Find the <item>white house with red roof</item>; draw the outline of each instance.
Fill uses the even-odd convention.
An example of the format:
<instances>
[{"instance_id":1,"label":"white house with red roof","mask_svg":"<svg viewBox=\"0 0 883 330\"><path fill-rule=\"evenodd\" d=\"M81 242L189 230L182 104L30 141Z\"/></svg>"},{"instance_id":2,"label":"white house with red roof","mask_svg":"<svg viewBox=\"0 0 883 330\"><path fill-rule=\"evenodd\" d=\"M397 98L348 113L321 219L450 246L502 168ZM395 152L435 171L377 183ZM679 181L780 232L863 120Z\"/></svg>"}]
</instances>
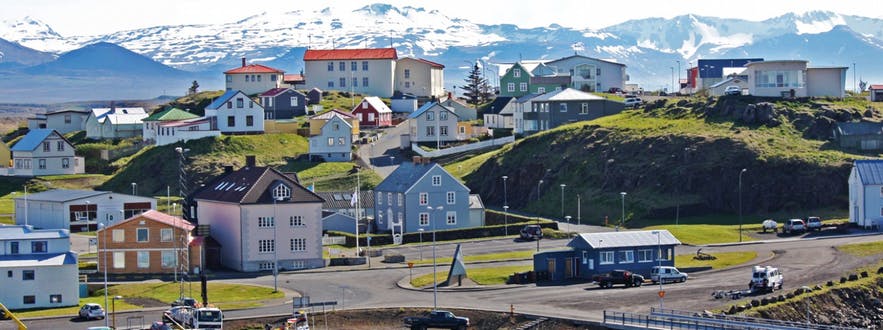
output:
<instances>
[{"instance_id":1,"label":"white house with red roof","mask_svg":"<svg viewBox=\"0 0 883 330\"><path fill-rule=\"evenodd\" d=\"M383 97L391 97L396 88L394 79L396 64L398 57L395 48L375 48L371 49L357 49L307 50L304 55L306 88L319 88L323 90L335 90L352 92Z\"/></svg>"},{"instance_id":2,"label":"white house with red roof","mask_svg":"<svg viewBox=\"0 0 883 330\"><path fill-rule=\"evenodd\" d=\"M374 96L365 97L351 112L351 113L359 119L359 125L369 127L387 127L392 125L392 110L378 97Z\"/></svg>"},{"instance_id":3,"label":"white house with red roof","mask_svg":"<svg viewBox=\"0 0 883 330\"><path fill-rule=\"evenodd\" d=\"M443 73L444 65L423 59L406 57L400 59L396 62L395 75L395 89L400 92L415 95L421 97L439 97L445 95L444 86L444 75Z\"/></svg>"},{"instance_id":4,"label":"white house with red roof","mask_svg":"<svg viewBox=\"0 0 883 330\"><path fill-rule=\"evenodd\" d=\"M274 68L258 64L246 64L246 58L242 57L242 66L224 72L226 84L226 90L239 90L248 95L261 93L274 88L282 87L284 76L284 71Z\"/></svg>"},{"instance_id":5,"label":"white house with red roof","mask_svg":"<svg viewBox=\"0 0 883 330\"><path fill-rule=\"evenodd\" d=\"M883 101L883 85L879 84L874 84L876 85L870 85L868 89L869 91L869 100L872 102L879 102Z\"/></svg>"}]
</instances>

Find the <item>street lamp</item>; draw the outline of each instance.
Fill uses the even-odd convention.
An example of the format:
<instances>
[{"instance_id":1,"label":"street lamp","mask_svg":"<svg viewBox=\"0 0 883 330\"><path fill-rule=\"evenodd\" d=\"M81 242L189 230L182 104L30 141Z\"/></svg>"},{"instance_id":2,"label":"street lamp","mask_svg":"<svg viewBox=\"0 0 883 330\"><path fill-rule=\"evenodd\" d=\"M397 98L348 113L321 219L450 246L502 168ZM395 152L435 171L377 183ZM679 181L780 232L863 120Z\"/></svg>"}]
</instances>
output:
<instances>
[{"instance_id":1,"label":"street lamp","mask_svg":"<svg viewBox=\"0 0 883 330\"><path fill-rule=\"evenodd\" d=\"M742 222L743 224L742 217L742 174L744 174L747 170L748 169L744 168L740 171L739 175L738 186L739 194L738 198L739 204L739 242L742 242Z\"/></svg>"},{"instance_id":2,"label":"street lamp","mask_svg":"<svg viewBox=\"0 0 883 330\"><path fill-rule=\"evenodd\" d=\"M419 228L418 230L420 239L420 244L418 250L419 250L420 260L423 260L422 248L423 238L422 238L424 230L423 228Z\"/></svg>"},{"instance_id":3,"label":"street lamp","mask_svg":"<svg viewBox=\"0 0 883 330\"><path fill-rule=\"evenodd\" d=\"M277 281L278 277L278 255L277 228L278 226L276 221L277 215L277 201L282 199L273 196L274 211L273 224L273 235L274 239L273 242L274 262L273 266L274 288L274 293L278 291Z\"/></svg>"},{"instance_id":4,"label":"street lamp","mask_svg":"<svg viewBox=\"0 0 883 330\"><path fill-rule=\"evenodd\" d=\"M435 221L432 221L431 214L433 210L439 211L443 211L443 206L438 206L434 208L430 206L427 206L427 210L430 211L430 218L432 225L432 232L433 246L432 250L433 266L433 294L434 310L437 310L437 273L436 250L436 230Z\"/></svg>"},{"instance_id":5,"label":"street lamp","mask_svg":"<svg viewBox=\"0 0 883 330\"><path fill-rule=\"evenodd\" d=\"M658 269L657 267L657 272L659 287L660 308L660 312L662 311L663 307L664 294L663 293L661 271L661 231L655 230L651 232L651 233L657 236L657 244L658 248L657 259Z\"/></svg>"},{"instance_id":6,"label":"street lamp","mask_svg":"<svg viewBox=\"0 0 883 330\"><path fill-rule=\"evenodd\" d=\"M509 206L507 205L505 205L503 206L504 210L504 236L508 236L508 212Z\"/></svg>"},{"instance_id":7,"label":"street lamp","mask_svg":"<svg viewBox=\"0 0 883 330\"><path fill-rule=\"evenodd\" d=\"M539 201L540 197L540 185L545 181L541 179L541 180L538 181L537 186L537 201Z\"/></svg>"},{"instance_id":8,"label":"street lamp","mask_svg":"<svg viewBox=\"0 0 883 330\"><path fill-rule=\"evenodd\" d=\"M674 67L670 67L671 73L671 77L672 83L671 82L672 91L671 89L670 93L673 93L674 89Z\"/></svg>"},{"instance_id":9,"label":"street lamp","mask_svg":"<svg viewBox=\"0 0 883 330\"><path fill-rule=\"evenodd\" d=\"M572 229L570 227L570 222L571 216L567 215L569 216L565 216L565 219L567 224L568 229Z\"/></svg>"},{"instance_id":10,"label":"street lamp","mask_svg":"<svg viewBox=\"0 0 883 330\"><path fill-rule=\"evenodd\" d=\"M102 265L104 269L104 306L106 309L108 302L108 289L107 284L108 286L107 271L107 251L106 247L107 243L106 238L107 240L106 233L106 227L104 223L99 223L98 225L99 229L102 233L103 249L103 258ZM105 317L105 327L109 326L108 325L108 321Z\"/></svg>"},{"instance_id":11,"label":"street lamp","mask_svg":"<svg viewBox=\"0 0 883 330\"><path fill-rule=\"evenodd\" d=\"M566 184L560 184L561 190L561 213L562 219L564 216L564 190L566 186Z\"/></svg>"},{"instance_id":12,"label":"street lamp","mask_svg":"<svg viewBox=\"0 0 883 330\"><path fill-rule=\"evenodd\" d=\"M621 201L622 215L619 227L622 227L624 223L625 214L624 209L624 202L625 196L628 194L625 192L620 192L622 203ZM617 230L619 229L618 227Z\"/></svg>"},{"instance_id":13,"label":"street lamp","mask_svg":"<svg viewBox=\"0 0 883 330\"><path fill-rule=\"evenodd\" d=\"M679 92L681 89L681 66L680 60L676 60L677 64L678 64L677 73L677 87L676 91Z\"/></svg>"},{"instance_id":14,"label":"street lamp","mask_svg":"<svg viewBox=\"0 0 883 330\"><path fill-rule=\"evenodd\" d=\"M132 182L131 184L132 188L132 195L137 195L137 184L136 182Z\"/></svg>"},{"instance_id":15,"label":"street lamp","mask_svg":"<svg viewBox=\"0 0 883 330\"><path fill-rule=\"evenodd\" d=\"M112 328L115 329L116 329L115 322L115 301L119 299L122 299L122 296L114 296L112 302Z\"/></svg>"}]
</instances>

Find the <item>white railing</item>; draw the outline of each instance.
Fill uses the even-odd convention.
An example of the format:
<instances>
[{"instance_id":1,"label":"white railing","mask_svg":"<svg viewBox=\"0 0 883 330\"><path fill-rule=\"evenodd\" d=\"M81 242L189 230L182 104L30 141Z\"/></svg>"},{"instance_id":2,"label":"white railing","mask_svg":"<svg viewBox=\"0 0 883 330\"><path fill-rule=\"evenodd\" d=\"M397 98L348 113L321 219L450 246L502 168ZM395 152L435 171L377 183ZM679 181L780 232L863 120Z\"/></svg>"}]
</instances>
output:
<instances>
[{"instance_id":1,"label":"white railing","mask_svg":"<svg viewBox=\"0 0 883 330\"><path fill-rule=\"evenodd\" d=\"M515 141L515 137L510 135L510 136L463 145L453 147L439 150L427 151L422 150L416 143L411 143L411 150L423 157L433 158L470 151L480 149L496 146L501 146Z\"/></svg>"},{"instance_id":2,"label":"white railing","mask_svg":"<svg viewBox=\"0 0 883 330\"><path fill-rule=\"evenodd\" d=\"M322 237L322 244L323 246L330 245L345 245L346 243L346 237L344 236L328 236L326 235Z\"/></svg>"}]
</instances>

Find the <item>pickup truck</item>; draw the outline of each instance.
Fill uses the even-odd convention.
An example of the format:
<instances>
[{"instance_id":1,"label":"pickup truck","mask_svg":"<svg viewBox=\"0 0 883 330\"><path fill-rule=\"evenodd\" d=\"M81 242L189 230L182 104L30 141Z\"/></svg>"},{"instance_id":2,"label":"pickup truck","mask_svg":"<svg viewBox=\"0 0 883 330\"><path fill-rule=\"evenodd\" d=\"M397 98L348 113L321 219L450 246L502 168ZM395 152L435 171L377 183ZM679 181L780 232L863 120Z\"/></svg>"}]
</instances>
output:
<instances>
[{"instance_id":1,"label":"pickup truck","mask_svg":"<svg viewBox=\"0 0 883 330\"><path fill-rule=\"evenodd\" d=\"M459 317L448 311L439 310L431 311L428 317L404 317L404 324L412 329L417 329L424 330L430 328L442 328L462 330L470 326L469 318L465 317Z\"/></svg>"},{"instance_id":2,"label":"pickup truck","mask_svg":"<svg viewBox=\"0 0 883 330\"><path fill-rule=\"evenodd\" d=\"M638 287L642 285L644 280L643 276L639 274L635 274L627 270L614 270L605 274L601 274L593 276L593 281L597 283L602 288L606 287L607 288L611 287L615 284L622 284L626 287L630 287L634 286Z\"/></svg>"}]
</instances>

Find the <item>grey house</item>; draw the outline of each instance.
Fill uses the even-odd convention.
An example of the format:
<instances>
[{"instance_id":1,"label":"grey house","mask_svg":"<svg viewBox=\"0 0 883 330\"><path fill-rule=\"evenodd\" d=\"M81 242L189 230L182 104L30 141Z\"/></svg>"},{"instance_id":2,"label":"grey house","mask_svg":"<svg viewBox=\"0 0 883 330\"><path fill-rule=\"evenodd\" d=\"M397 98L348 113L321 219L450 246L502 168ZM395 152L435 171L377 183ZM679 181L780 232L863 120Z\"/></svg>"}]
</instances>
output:
<instances>
[{"instance_id":1,"label":"grey house","mask_svg":"<svg viewBox=\"0 0 883 330\"><path fill-rule=\"evenodd\" d=\"M291 88L273 88L259 95L262 106L264 109L265 119L273 120L274 119L291 119L297 116L301 116L306 113L307 99L306 95Z\"/></svg>"},{"instance_id":2,"label":"grey house","mask_svg":"<svg viewBox=\"0 0 883 330\"><path fill-rule=\"evenodd\" d=\"M624 108L624 102L612 101L599 96L569 88L562 90L551 92L532 98L530 109L524 109L523 116L524 133L528 134L551 129L564 124L580 121L590 120L621 112Z\"/></svg>"},{"instance_id":3,"label":"grey house","mask_svg":"<svg viewBox=\"0 0 883 330\"><path fill-rule=\"evenodd\" d=\"M455 112L458 116L460 121L469 121L477 119L477 110L458 100L449 96L438 103L450 109Z\"/></svg>"},{"instance_id":4,"label":"grey house","mask_svg":"<svg viewBox=\"0 0 883 330\"><path fill-rule=\"evenodd\" d=\"M311 160L316 159L320 159L330 162L349 162L352 158L352 125L338 114L332 114L332 118L326 121L322 127L319 135L309 137L309 156Z\"/></svg>"},{"instance_id":5,"label":"grey house","mask_svg":"<svg viewBox=\"0 0 883 330\"><path fill-rule=\"evenodd\" d=\"M356 205L353 201L354 192L350 191L336 192L317 192L315 193L324 199L323 208L323 212L330 212L344 215L349 222L345 222L346 225L341 228L336 225L341 218L323 215L324 230L332 230L343 231L352 233L354 230L354 222L357 210ZM364 233L368 218L374 217L374 192L369 190L360 192L358 200L359 212L362 219L360 222L360 231ZM332 229L330 226L338 229Z\"/></svg>"},{"instance_id":6,"label":"grey house","mask_svg":"<svg viewBox=\"0 0 883 330\"><path fill-rule=\"evenodd\" d=\"M648 279L653 266L674 266L674 247L682 243L666 230L656 230L654 231L628 231L593 233L584 233L572 239L567 245L568 249L564 250L543 251L534 255L534 271L542 275L537 278L554 282L572 280L591 280L592 275L604 273L617 269L624 269L643 275Z\"/></svg>"},{"instance_id":7,"label":"grey house","mask_svg":"<svg viewBox=\"0 0 883 330\"><path fill-rule=\"evenodd\" d=\"M883 149L883 123L867 122L838 122L833 130L833 136L838 142L841 148L864 150L878 150Z\"/></svg>"},{"instance_id":8,"label":"grey house","mask_svg":"<svg viewBox=\"0 0 883 330\"><path fill-rule=\"evenodd\" d=\"M421 229L425 231L458 229L482 226L481 219L474 219L470 217L469 189L438 165L424 158L415 157L414 162L404 162L375 188L375 223L379 232L391 232L395 235L417 232Z\"/></svg>"}]
</instances>

